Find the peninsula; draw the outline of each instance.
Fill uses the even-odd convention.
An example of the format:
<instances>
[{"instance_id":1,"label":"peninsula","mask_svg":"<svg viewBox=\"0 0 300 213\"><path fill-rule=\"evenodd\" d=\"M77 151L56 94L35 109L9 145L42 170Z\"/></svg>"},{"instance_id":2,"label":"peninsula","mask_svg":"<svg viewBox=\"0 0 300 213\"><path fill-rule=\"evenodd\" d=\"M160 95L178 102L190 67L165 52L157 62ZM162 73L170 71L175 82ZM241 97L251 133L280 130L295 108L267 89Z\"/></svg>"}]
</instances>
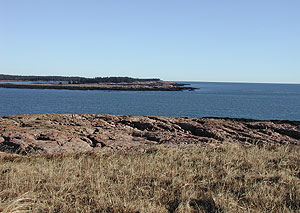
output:
<instances>
[{"instance_id":1,"label":"peninsula","mask_svg":"<svg viewBox=\"0 0 300 213\"><path fill-rule=\"evenodd\" d=\"M185 86L185 84L180 84L173 82L167 81L163 81L159 79L155 78L147 79L142 79L126 77L98 77L94 78L76 77L54 76L28 76L6 75L0 74L0 87L7 88L15 88L38 89L57 89L80 90L114 90L137 91L174 91L191 90L195 90L196 88Z\"/></svg>"}]
</instances>

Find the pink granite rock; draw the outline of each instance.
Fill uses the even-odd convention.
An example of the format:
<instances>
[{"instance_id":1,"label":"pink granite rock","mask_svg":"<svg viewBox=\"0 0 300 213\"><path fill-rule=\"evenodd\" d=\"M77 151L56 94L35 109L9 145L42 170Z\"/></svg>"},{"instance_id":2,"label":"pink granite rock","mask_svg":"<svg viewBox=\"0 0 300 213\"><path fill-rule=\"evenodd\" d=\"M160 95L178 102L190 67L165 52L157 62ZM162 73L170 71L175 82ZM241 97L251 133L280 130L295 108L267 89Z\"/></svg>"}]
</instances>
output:
<instances>
[{"instance_id":1,"label":"pink granite rock","mask_svg":"<svg viewBox=\"0 0 300 213\"><path fill-rule=\"evenodd\" d=\"M244 144L262 143L275 144L300 144L300 122L284 121L261 121L245 119L205 118L160 117L156 116L116 116L112 115L70 114L41 114L37 115L28 115L8 116L0 117L0 152L24 154L33 153L47 153L52 154L70 152L97 152L105 150L129 150L133 149L142 150L147 146L162 145L169 145L182 147L197 144L217 144L227 142L234 142Z\"/></svg>"}]
</instances>

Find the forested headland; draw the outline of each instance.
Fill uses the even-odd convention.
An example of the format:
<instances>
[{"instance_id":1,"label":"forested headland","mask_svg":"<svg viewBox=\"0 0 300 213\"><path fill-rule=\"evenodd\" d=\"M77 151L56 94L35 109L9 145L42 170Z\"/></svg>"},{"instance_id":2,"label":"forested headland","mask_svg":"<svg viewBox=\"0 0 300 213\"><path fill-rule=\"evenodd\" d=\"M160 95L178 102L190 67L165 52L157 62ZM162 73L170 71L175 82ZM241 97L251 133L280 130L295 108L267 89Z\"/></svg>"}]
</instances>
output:
<instances>
[{"instance_id":1,"label":"forested headland","mask_svg":"<svg viewBox=\"0 0 300 213\"><path fill-rule=\"evenodd\" d=\"M76 84L97 83L126 83L141 82L156 81L160 81L160 79L158 78L141 79L137 78L127 77L99 77L91 78L81 77L61 76L32 76L12 75L0 74L0 81L30 81L37 82L41 81L46 82L50 81L49 82L53 81L58 82L67 82L70 84Z\"/></svg>"}]
</instances>

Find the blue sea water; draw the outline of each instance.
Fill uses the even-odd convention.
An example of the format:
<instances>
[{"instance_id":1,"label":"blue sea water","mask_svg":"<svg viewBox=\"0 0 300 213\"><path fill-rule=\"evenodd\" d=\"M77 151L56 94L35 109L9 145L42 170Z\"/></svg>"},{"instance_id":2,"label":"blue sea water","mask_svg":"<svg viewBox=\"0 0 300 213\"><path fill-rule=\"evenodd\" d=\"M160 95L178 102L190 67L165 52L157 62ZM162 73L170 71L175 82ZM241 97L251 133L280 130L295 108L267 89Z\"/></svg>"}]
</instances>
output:
<instances>
[{"instance_id":1,"label":"blue sea water","mask_svg":"<svg viewBox=\"0 0 300 213\"><path fill-rule=\"evenodd\" d=\"M0 116L20 114L59 113L81 113L104 114L127 115L146 115L169 116L200 117L221 117L248 118L266 120L272 119L287 120L296 120L300 121L300 84L270 84L248 83L219 83L197 82L190 82L190 86L200 88L199 90L191 91L86 91L64 90L20 89L14 89L0 88Z\"/></svg>"}]
</instances>

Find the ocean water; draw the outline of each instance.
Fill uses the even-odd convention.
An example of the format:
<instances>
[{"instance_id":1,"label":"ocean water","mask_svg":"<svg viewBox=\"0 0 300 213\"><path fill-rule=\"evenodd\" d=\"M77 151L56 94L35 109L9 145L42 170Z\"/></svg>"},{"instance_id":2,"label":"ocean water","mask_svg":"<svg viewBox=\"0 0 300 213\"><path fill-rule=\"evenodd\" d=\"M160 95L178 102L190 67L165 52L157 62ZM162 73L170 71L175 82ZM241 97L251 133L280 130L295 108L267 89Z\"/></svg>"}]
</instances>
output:
<instances>
[{"instance_id":1,"label":"ocean water","mask_svg":"<svg viewBox=\"0 0 300 213\"><path fill-rule=\"evenodd\" d=\"M194 117L221 117L248 118L266 120L296 120L300 121L300 84L269 84L247 83L219 83L197 82L190 82L190 86L200 88L199 90L191 91L91 91L57 90L25 89L14 89L0 88L0 116L22 114L57 113L81 113L127 115L146 115L169 116Z\"/></svg>"}]
</instances>

